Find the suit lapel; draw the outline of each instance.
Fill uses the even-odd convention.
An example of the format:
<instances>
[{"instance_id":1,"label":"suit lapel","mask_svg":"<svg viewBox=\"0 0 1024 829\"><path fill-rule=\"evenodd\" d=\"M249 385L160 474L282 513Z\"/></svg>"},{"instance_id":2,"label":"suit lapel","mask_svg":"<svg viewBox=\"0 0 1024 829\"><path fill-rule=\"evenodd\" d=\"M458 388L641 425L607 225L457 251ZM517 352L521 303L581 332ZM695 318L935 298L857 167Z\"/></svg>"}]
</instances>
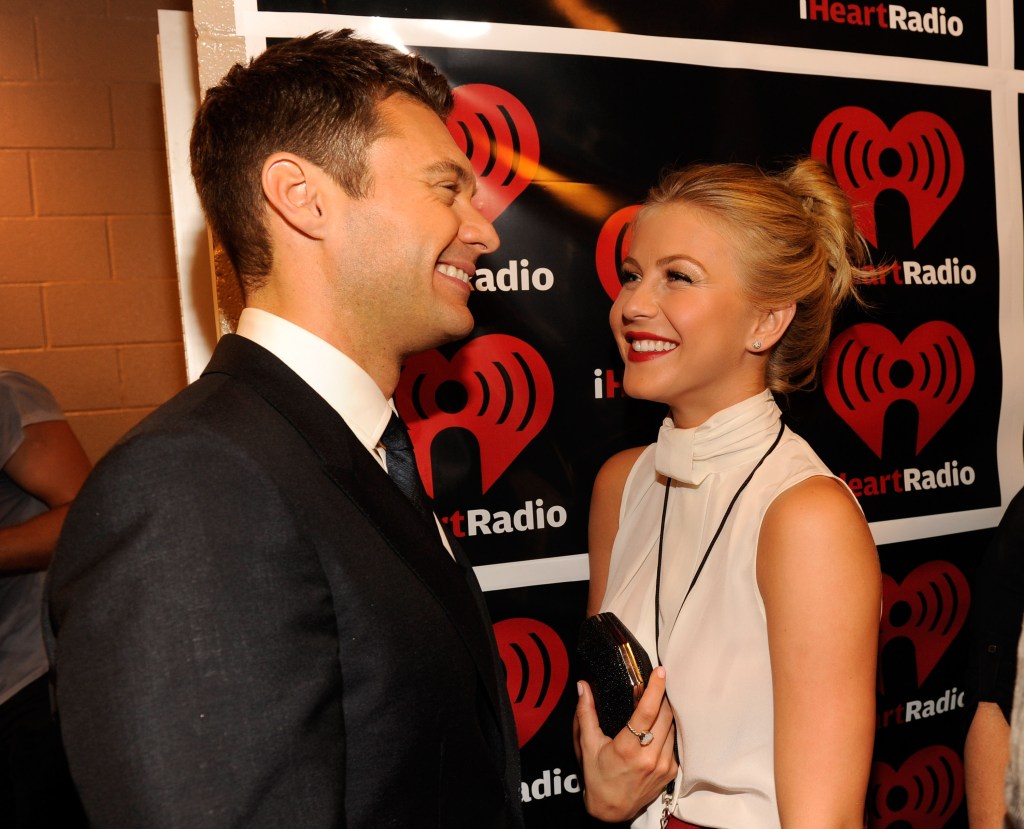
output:
<instances>
[{"instance_id":1,"label":"suit lapel","mask_svg":"<svg viewBox=\"0 0 1024 829\"><path fill-rule=\"evenodd\" d=\"M438 600L462 638L474 660L498 718L503 721L502 698L498 691L497 658L488 616L474 575L465 554L453 547L458 561L453 561L441 543L435 527L429 525L366 450L335 410L271 352L246 338L228 334L221 339L204 374L227 374L249 385L300 434L320 460L324 472L360 510L393 550Z\"/></svg>"}]
</instances>

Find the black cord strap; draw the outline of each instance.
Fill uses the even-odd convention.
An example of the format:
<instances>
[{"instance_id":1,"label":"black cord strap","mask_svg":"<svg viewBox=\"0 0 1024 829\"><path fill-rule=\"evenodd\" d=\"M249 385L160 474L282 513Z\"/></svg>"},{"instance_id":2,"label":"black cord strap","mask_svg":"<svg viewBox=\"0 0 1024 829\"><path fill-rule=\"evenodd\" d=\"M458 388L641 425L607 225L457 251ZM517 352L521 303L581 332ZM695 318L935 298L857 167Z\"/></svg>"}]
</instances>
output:
<instances>
[{"instance_id":1,"label":"black cord strap","mask_svg":"<svg viewBox=\"0 0 1024 829\"><path fill-rule=\"evenodd\" d=\"M733 496L716 531L709 544L683 598L683 604L695 585L717 541L736 502L757 471L778 445L785 430L785 424L780 422L780 429L772 444L756 464ZM660 637L660 587L663 557L663 551L668 501L673 478L667 478L660 525L657 567L655 605L655 647L658 664L662 664L659 641Z\"/></svg>"}]
</instances>

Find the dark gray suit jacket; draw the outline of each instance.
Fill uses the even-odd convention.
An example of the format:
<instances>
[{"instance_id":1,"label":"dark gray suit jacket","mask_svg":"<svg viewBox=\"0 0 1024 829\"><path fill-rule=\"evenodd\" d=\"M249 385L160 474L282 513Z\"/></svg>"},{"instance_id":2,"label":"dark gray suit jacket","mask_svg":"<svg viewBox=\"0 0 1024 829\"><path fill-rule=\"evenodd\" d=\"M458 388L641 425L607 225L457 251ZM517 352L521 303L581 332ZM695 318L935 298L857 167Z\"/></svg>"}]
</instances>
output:
<instances>
[{"instance_id":1,"label":"dark gray suit jacket","mask_svg":"<svg viewBox=\"0 0 1024 829\"><path fill-rule=\"evenodd\" d=\"M454 562L440 543L438 531L421 517L330 406L272 354L242 337L224 336L205 374L128 434L97 467L70 512L50 573L47 614L60 718L71 770L94 827L274 827L521 827L517 740L492 632L478 584L463 556Z\"/></svg>"}]
</instances>

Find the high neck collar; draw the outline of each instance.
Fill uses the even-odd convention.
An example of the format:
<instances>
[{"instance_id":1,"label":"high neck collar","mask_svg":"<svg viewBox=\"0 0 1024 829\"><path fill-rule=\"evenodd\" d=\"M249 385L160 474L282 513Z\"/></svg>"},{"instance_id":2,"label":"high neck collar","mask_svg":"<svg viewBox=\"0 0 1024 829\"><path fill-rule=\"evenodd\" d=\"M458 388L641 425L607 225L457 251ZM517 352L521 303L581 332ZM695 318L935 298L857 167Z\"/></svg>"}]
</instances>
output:
<instances>
[{"instance_id":1,"label":"high neck collar","mask_svg":"<svg viewBox=\"0 0 1024 829\"><path fill-rule=\"evenodd\" d=\"M699 485L709 474L743 464L763 450L764 441L776 433L781 414L770 391L766 389L761 393L720 411L699 426L688 429L676 428L670 416L666 418L660 429L656 446L655 463L657 472L684 484Z\"/></svg>"}]
</instances>

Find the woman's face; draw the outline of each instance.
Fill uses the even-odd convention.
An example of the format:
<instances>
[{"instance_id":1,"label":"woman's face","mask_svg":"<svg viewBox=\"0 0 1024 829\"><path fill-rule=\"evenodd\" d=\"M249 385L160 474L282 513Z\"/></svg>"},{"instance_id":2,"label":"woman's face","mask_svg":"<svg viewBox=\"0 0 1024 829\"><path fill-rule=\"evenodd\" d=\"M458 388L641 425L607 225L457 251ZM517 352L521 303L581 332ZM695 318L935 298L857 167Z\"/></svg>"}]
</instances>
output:
<instances>
[{"instance_id":1,"label":"woman's face","mask_svg":"<svg viewBox=\"0 0 1024 829\"><path fill-rule=\"evenodd\" d=\"M668 204L646 211L637 225L630 249L622 268L622 289L611 310L610 323L625 365L624 390L632 397L669 404L677 427L695 427L715 413L764 389L764 359L751 349L760 316L742 292L734 245L721 221L705 211L683 204Z\"/></svg>"}]
</instances>

